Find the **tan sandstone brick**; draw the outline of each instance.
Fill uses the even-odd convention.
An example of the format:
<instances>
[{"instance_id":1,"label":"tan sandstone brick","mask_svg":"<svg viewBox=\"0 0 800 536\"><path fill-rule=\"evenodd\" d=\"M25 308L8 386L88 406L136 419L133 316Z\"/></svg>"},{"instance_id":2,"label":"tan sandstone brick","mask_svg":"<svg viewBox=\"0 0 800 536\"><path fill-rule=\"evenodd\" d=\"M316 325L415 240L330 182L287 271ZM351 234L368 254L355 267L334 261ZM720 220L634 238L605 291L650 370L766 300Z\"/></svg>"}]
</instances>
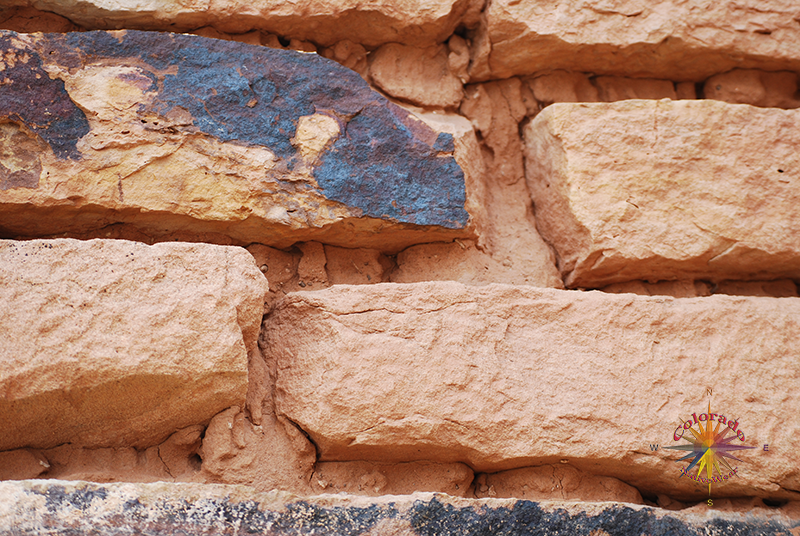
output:
<instances>
[{"instance_id":1,"label":"tan sandstone brick","mask_svg":"<svg viewBox=\"0 0 800 536\"><path fill-rule=\"evenodd\" d=\"M596 288L613 283L642 279L652 281L675 279L736 280L762 280L800 277L800 216L796 209L800 200L800 159L796 149L800 140L797 111L728 104L716 101L639 101L604 104L556 104L547 108L525 128L526 174L535 208L538 229L559 255L559 267L567 286Z\"/></svg>"},{"instance_id":2,"label":"tan sandstone brick","mask_svg":"<svg viewBox=\"0 0 800 536\"><path fill-rule=\"evenodd\" d=\"M248 377L248 355L258 352L257 340L267 282L245 249L200 244L168 243L149 246L133 242L112 240L66 240L0 241L0 425L0 451L22 447L49 448L65 443L93 447L145 447L159 443L180 427L207 423L216 413L234 404L244 404Z\"/></svg>"},{"instance_id":3,"label":"tan sandstone brick","mask_svg":"<svg viewBox=\"0 0 800 536\"><path fill-rule=\"evenodd\" d=\"M678 453L650 452L649 443L671 446L676 425L707 409L707 388L712 387L711 411L737 419L747 445L760 447L740 455L739 477L715 488L715 495L796 496L798 455L791 448L762 452L761 444L795 444L799 439L797 380L800 299L720 296L681 299L493 285L478 288L444 282L432 283L333 287L324 291L295 293L279 303L264 327L270 347L265 358L276 366L276 411L302 428L317 446L320 461L345 460L462 462L483 473L529 466L564 463L592 474L613 477L637 488L701 499L709 490L679 477Z\"/></svg>"}]
</instances>

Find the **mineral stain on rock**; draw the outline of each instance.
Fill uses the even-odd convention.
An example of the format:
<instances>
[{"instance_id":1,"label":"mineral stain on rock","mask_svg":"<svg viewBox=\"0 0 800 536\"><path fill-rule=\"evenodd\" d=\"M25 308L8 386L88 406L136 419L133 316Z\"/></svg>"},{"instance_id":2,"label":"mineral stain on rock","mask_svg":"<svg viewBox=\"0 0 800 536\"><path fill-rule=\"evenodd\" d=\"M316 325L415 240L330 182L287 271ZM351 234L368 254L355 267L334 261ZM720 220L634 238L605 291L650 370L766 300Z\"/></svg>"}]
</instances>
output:
<instances>
[{"instance_id":1,"label":"mineral stain on rock","mask_svg":"<svg viewBox=\"0 0 800 536\"><path fill-rule=\"evenodd\" d=\"M320 56L193 36L140 31L92 32L19 37L13 32L1 32L0 50L18 59L2 73L12 81L0 87L0 116L20 120L49 143L59 157L81 158L75 143L90 130L85 117L69 97L61 80L50 78L41 64L55 64L73 69L91 65L131 65L154 81L145 91L150 102L137 105L141 118L183 116L183 121L153 127L206 135L220 141L268 148L282 164L278 166L291 172L304 162L293 142L301 117L325 114L340 124L339 135L327 145L311 170L314 183L299 188L318 189L326 199L351 207L356 215L462 230L468 223L464 174L452 155L453 142L451 134L435 134L428 126L408 127L407 113L374 92L358 74Z\"/></svg>"},{"instance_id":2,"label":"mineral stain on rock","mask_svg":"<svg viewBox=\"0 0 800 536\"><path fill-rule=\"evenodd\" d=\"M246 488L218 486L201 492L193 485L143 484L104 484L20 481L0 484L0 497L8 500L9 515L0 517L0 530L10 530L14 534L71 534L84 533L161 535L174 534L176 530L183 534L255 534L288 535L333 534L340 536L377 534L388 525L394 527L392 534L435 536L455 534L470 536L520 536L564 534L587 536L603 534L622 536L662 535L687 536L714 534L742 536L790 533L796 524L783 518L758 518L707 513L688 516L651 508L635 508L613 503L576 504L540 503L522 500L480 501L459 499L437 494L418 494L413 496L380 498L369 501L334 496L300 499L288 495L256 494L245 500ZM44 498L45 508L37 507Z\"/></svg>"},{"instance_id":3,"label":"mineral stain on rock","mask_svg":"<svg viewBox=\"0 0 800 536\"><path fill-rule=\"evenodd\" d=\"M42 168L39 156L42 150L41 141L34 135L29 134L19 125L11 122L5 123L0 122L0 190L6 190L16 188L34 188L38 186Z\"/></svg>"},{"instance_id":4,"label":"mineral stain on rock","mask_svg":"<svg viewBox=\"0 0 800 536\"><path fill-rule=\"evenodd\" d=\"M57 157L61 159L78 158L80 154L76 147L77 141L89 132L89 125L85 115L70 98L65 89L64 82L57 79L51 79L43 68L41 59L38 55L18 46L14 32L0 31L0 49L3 55L0 61L0 119L21 122L47 142Z\"/></svg>"}]
</instances>

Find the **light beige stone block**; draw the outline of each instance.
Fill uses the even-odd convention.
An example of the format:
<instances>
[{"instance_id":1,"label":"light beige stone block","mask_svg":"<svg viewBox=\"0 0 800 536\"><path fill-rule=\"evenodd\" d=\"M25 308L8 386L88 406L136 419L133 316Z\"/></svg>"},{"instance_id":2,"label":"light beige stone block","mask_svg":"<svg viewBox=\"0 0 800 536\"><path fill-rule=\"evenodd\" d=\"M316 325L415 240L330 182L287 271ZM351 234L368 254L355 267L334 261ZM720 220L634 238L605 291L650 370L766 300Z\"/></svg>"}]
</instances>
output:
<instances>
[{"instance_id":1,"label":"light beige stone block","mask_svg":"<svg viewBox=\"0 0 800 536\"><path fill-rule=\"evenodd\" d=\"M451 35L460 23L475 27L483 2L474 0L407 0L400 2L393 0L374 0L366 4L357 0L282 0L276 1L222 0L13 0L15 4L31 6L43 11L57 13L86 28L93 29L108 29L131 28L153 30L181 31L211 25L224 32L239 34L255 29L267 31L289 38L309 41L328 46L345 39L373 47L390 42L399 42L416 45L441 42Z\"/></svg>"},{"instance_id":2,"label":"light beige stone block","mask_svg":"<svg viewBox=\"0 0 800 536\"><path fill-rule=\"evenodd\" d=\"M763 280L800 277L800 170L798 112L728 104L716 101L655 101L633 100L609 104L555 104L545 109L525 128L526 174L535 209L538 229L555 250L566 286L596 288L613 283L635 280L702 279L714 282L724 280Z\"/></svg>"},{"instance_id":3,"label":"light beige stone block","mask_svg":"<svg viewBox=\"0 0 800 536\"><path fill-rule=\"evenodd\" d=\"M278 304L265 326L265 338L272 342L265 359L276 367L276 411L305 431L317 446L321 461L345 460L462 462L483 473L537 465L566 464L582 471L615 478L635 487L682 497L704 498L708 488L681 478L677 451L651 450L649 444L667 446L685 443L672 437L681 421L708 410L707 388L712 388L711 411L737 419L747 445L759 448L741 453L738 477L713 488L717 496L796 496L798 454L790 449L761 450L762 444L795 444L799 439L797 375L800 299L720 296L682 299L494 285L475 287L443 282L431 283L332 287L323 291L294 293Z\"/></svg>"},{"instance_id":4,"label":"light beige stone block","mask_svg":"<svg viewBox=\"0 0 800 536\"><path fill-rule=\"evenodd\" d=\"M791 0L727 0L703 3L678 0L655 2L644 0L607 0L588 2L565 0L522 2L515 0L492 0L485 11L486 23L476 40L471 71L473 81L504 78L559 69L644 78L659 78L676 81L700 81L710 76L736 67L772 70L800 70L800 27L797 23L797 4Z\"/></svg>"},{"instance_id":5,"label":"light beige stone block","mask_svg":"<svg viewBox=\"0 0 800 536\"><path fill-rule=\"evenodd\" d=\"M110 240L35 240L26 242L0 241L0 390L0 451L22 447L49 448L65 443L90 447L148 447L164 440L177 429L207 422L218 412L234 404L244 404L248 375L248 355L258 352L257 340L268 283L247 252L242 248L184 243L167 243L148 246L134 242Z\"/></svg>"}]
</instances>

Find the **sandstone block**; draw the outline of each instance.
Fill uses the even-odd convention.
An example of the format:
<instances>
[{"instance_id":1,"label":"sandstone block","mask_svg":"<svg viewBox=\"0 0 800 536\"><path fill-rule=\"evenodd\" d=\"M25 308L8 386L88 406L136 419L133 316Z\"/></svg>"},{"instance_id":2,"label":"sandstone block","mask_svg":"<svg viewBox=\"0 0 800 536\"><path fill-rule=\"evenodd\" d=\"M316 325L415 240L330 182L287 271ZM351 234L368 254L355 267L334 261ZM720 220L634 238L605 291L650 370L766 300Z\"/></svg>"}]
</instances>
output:
<instances>
[{"instance_id":1,"label":"sandstone block","mask_svg":"<svg viewBox=\"0 0 800 536\"><path fill-rule=\"evenodd\" d=\"M379 48L370 55L370 76L374 83L388 94L399 99L419 106L439 108L457 108L463 96L462 84L458 77L450 71L448 50L443 45L421 48L390 43Z\"/></svg>"},{"instance_id":2,"label":"sandstone block","mask_svg":"<svg viewBox=\"0 0 800 536\"><path fill-rule=\"evenodd\" d=\"M5 148L0 155L0 237L24 237L95 231L114 223L127 223L154 237L180 231L222 234L241 246L257 243L284 248L298 241L316 240L347 247L378 247L387 252L415 243L475 235L468 207L481 205L467 185L480 178L465 176L466 154L450 132L438 132L370 89L360 76L320 56L185 35L130 31L29 35L6 32L0 35L0 49L5 55L3 76L11 82L0 85L0 138Z\"/></svg>"},{"instance_id":3,"label":"sandstone block","mask_svg":"<svg viewBox=\"0 0 800 536\"><path fill-rule=\"evenodd\" d=\"M749 104L764 107L775 107L791 109L800 107L800 101L797 97L798 89L798 75L793 72L769 72L757 70L736 69L725 73L713 76L707 80L704 86L704 94L706 98L719 100L731 103Z\"/></svg>"},{"instance_id":4,"label":"sandstone block","mask_svg":"<svg viewBox=\"0 0 800 536\"><path fill-rule=\"evenodd\" d=\"M800 439L800 428L795 417L800 405L796 382L799 299L717 296L683 299L493 285L475 287L445 282L431 283L332 287L320 292L299 292L279 302L263 328L271 345L264 357L276 367L276 412L299 426L316 443L321 461L349 460L462 462L483 473L560 462L597 475L613 477L641 489L702 499L708 489L680 479L678 456L651 452L648 443L674 444L673 433L681 418L707 409L706 387L713 387L712 410L737 417L749 445L768 443L793 444ZM757 450L748 452L739 466L740 477L714 489L719 496L796 497L798 454L788 449L766 453Z\"/></svg>"},{"instance_id":5,"label":"sandstone block","mask_svg":"<svg viewBox=\"0 0 800 536\"><path fill-rule=\"evenodd\" d=\"M18 449L2 452L0 452L0 480L20 480L36 478L50 468L50 464L47 459L40 454L29 449Z\"/></svg>"},{"instance_id":6,"label":"sandstone block","mask_svg":"<svg viewBox=\"0 0 800 536\"><path fill-rule=\"evenodd\" d=\"M771 534L789 534L797 527L798 511L796 502L780 508L768 508L763 505L742 505L732 511L721 511L704 505L676 512L633 504L549 502L505 499L466 499L431 493L373 498L340 496L297 497L284 493L258 493L246 486L209 486L159 483L147 484L116 483L100 484L57 481L0 482L0 531L15 534L67 534L100 532L110 536L137 534L158 536L175 533L177 524L187 534L213 534L223 536L246 534L367 536L426 536L451 534L522 536L534 534L557 534L635 536L646 534L734 534L744 536Z\"/></svg>"},{"instance_id":7,"label":"sandstone block","mask_svg":"<svg viewBox=\"0 0 800 536\"><path fill-rule=\"evenodd\" d=\"M420 0L399 3L393 0L377 0L365 5L355 0L282 0L276 1L222 0L160 0L156 3L131 0L12 0L14 4L34 7L42 11L57 13L87 29L108 29L131 28L148 30L184 31L211 25L225 32L239 34L257 29L300 40L309 41L328 46L346 38L373 48L390 41L416 45L434 44L446 40L459 25L475 27L484 2L473 0Z\"/></svg>"},{"instance_id":8,"label":"sandstone block","mask_svg":"<svg viewBox=\"0 0 800 536\"><path fill-rule=\"evenodd\" d=\"M600 101L611 102L630 99L661 99L665 98L675 100L677 96L674 84L668 80L664 80L607 76L600 76L595 79L595 83L598 88Z\"/></svg>"},{"instance_id":9,"label":"sandstone block","mask_svg":"<svg viewBox=\"0 0 800 536\"><path fill-rule=\"evenodd\" d=\"M674 279L737 280L762 280L800 277L800 215L796 210L800 197L797 112L722 103L717 101L638 101L603 104L556 104L545 109L525 128L526 174L534 203L538 229L559 255L559 268L568 287L598 287L613 283L641 279L653 281Z\"/></svg>"},{"instance_id":10,"label":"sandstone block","mask_svg":"<svg viewBox=\"0 0 800 536\"><path fill-rule=\"evenodd\" d=\"M597 88L592 84L588 76L584 73L577 73L561 71L550 73L534 77L528 82L536 99L540 102L547 104L558 102L600 102Z\"/></svg>"},{"instance_id":11,"label":"sandstone block","mask_svg":"<svg viewBox=\"0 0 800 536\"><path fill-rule=\"evenodd\" d=\"M201 475L206 481L233 484L247 484L260 491L284 490L307 495L312 491L309 484L315 460L314 448L305 436L289 423L279 421L271 414L265 414L260 425L255 427L239 407L232 407L215 416L207 427L199 453L202 460Z\"/></svg>"},{"instance_id":12,"label":"sandstone block","mask_svg":"<svg viewBox=\"0 0 800 536\"><path fill-rule=\"evenodd\" d=\"M702 5L676 0L657 2L638 0L590 2L519 2L515 0L492 0L485 12L486 22L475 46L471 74L473 81L502 78L560 69L644 78L690 81L699 81L717 73L737 67L771 70L800 70L800 26L796 23L797 6L789 0L726 0Z\"/></svg>"},{"instance_id":13,"label":"sandstone block","mask_svg":"<svg viewBox=\"0 0 800 536\"><path fill-rule=\"evenodd\" d=\"M359 73L362 77L366 78L368 70L366 49L361 45L348 40L338 42L333 46L323 49L320 53L325 57L334 60L342 65Z\"/></svg>"},{"instance_id":14,"label":"sandstone block","mask_svg":"<svg viewBox=\"0 0 800 536\"><path fill-rule=\"evenodd\" d=\"M532 500L615 501L642 505L643 500L637 489L615 478L594 475L579 471L569 465L559 464L536 467L528 467L480 476L476 484L476 497L516 498Z\"/></svg>"},{"instance_id":15,"label":"sandstone block","mask_svg":"<svg viewBox=\"0 0 800 536\"><path fill-rule=\"evenodd\" d=\"M173 243L148 246L133 242L109 240L36 240L21 242L0 240L0 332L4 333L0 345L0 451L22 447L49 448L65 443L90 447L147 447L161 442L177 429L208 422L215 414L234 404L244 404L248 375L248 355L258 351L257 342L267 284L248 253L242 248L195 244Z\"/></svg>"},{"instance_id":16,"label":"sandstone block","mask_svg":"<svg viewBox=\"0 0 800 536\"><path fill-rule=\"evenodd\" d=\"M483 137L484 142L490 150L484 156L489 174L505 183L515 183L523 178L522 144L519 131L519 123L529 111L523 98L523 85L519 79L513 79L474 85L467 88L466 97L461 107L461 113L470 119L474 127Z\"/></svg>"},{"instance_id":17,"label":"sandstone block","mask_svg":"<svg viewBox=\"0 0 800 536\"><path fill-rule=\"evenodd\" d=\"M316 465L311 481L311 486L316 493L345 493L370 496L411 494L415 492L438 492L461 497L468 496L474 475L472 470L464 464L444 464L425 462L416 462L395 464L356 461L352 462L321 462Z\"/></svg>"}]
</instances>

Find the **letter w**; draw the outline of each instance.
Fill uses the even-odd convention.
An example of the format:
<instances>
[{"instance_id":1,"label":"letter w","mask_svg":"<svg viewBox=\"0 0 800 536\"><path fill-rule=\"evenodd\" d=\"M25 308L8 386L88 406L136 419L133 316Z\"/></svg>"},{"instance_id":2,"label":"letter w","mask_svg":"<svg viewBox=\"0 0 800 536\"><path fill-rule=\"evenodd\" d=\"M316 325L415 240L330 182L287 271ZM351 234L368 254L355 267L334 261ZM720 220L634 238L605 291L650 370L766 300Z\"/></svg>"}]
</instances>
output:
<instances>
[{"instance_id":1,"label":"letter w","mask_svg":"<svg viewBox=\"0 0 800 536\"><path fill-rule=\"evenodd\" d=\"M650 444L651 451L657 451L659 447L659 445L658 444L652 445L654 444Z\"/></svg>"}]
</instances>

